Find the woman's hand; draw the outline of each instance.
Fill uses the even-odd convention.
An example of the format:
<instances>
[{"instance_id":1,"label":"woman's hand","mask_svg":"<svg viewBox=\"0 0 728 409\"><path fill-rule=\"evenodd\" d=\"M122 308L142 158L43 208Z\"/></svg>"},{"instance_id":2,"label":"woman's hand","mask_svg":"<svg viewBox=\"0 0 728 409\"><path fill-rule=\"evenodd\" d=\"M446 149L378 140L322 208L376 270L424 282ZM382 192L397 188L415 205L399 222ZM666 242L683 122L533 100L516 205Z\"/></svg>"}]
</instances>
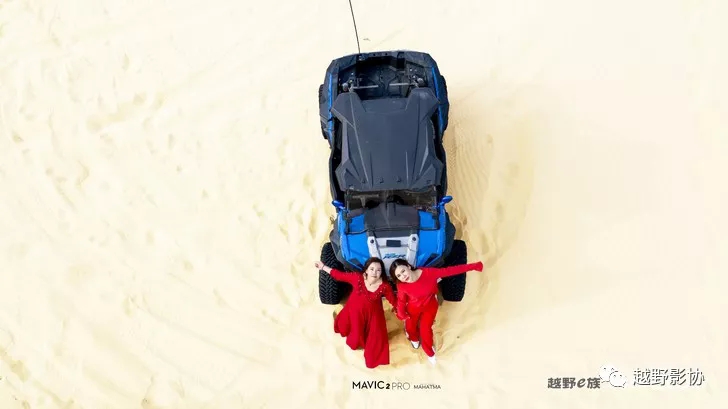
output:
<instances>
[{"instance_id":1,"label":"woman's hand","mask_svg":"<svg viewBox=\"0 0 728 409\"><path fill-rule=\"evenodd\" d=\"M331 269L322 262L320 261L316 261L315 263L315 267L319 270L323 271L327 273L330 273Z\"/></svg>"},{"instance_id":2,"label":"woman's hand","mask_svg":"<svg viewBox=\"0 0 728 409\"><path fill-rule=\"evenodd\" d=\"M392 310L396 317L401 321L406 321L409 317L409 315L405 313L406 314L399 314L399 313L396 308L392 308L394 309Z\"/></svg>"}]
</instances>

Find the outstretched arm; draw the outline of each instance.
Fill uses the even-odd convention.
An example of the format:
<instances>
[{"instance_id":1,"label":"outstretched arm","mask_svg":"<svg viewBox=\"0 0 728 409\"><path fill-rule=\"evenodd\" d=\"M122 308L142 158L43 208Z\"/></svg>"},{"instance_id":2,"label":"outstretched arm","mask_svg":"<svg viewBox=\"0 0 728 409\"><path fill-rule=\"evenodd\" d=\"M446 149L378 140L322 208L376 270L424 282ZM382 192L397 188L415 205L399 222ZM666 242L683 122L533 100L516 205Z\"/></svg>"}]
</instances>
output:
<instances>
[{"instance_id":1,"label":"outstretched arm","mask_svg":"<svg viewBox=\"0 0 728 409\"><path fill-rule=\"evenodd\" d=\"M480 262L452 266L440 268L428 268L437 278L442 278L460 274L470 271L483 271L483 264L479 261Z\"/></svg>"},{"instance_id":2,"label":"outstretched arm","mask_svg":"<svg viewBox=\"0 0 728 409\"><path fill-rule=\"evenodd\" d=\"M315 267L324 272L330 274L333 279L337 281L346 282L353 285L357 284L358 274L347 273L330 267L323 264L323 263L319 261L315 263Z\"/></svg>"},{"instance_id":3,"label":"outstretched arm","mask_svg":"<svg viewBox=\"0 0 728 409\"><path fill-rule=\"evenodd\" d=\"M330 269L329 274L337 281L347 282L348 283L354 285L356 284L359 277L357 273L349 273L345 272L335 269Z\"/></svg>"}]
</instances>

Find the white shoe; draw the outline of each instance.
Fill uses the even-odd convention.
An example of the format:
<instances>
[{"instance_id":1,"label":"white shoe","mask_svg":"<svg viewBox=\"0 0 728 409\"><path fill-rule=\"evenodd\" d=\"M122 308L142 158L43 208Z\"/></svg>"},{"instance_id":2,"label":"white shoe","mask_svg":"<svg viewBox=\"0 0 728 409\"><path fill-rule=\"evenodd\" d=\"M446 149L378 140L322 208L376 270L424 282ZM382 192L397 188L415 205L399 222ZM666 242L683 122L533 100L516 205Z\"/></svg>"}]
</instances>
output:
<instances>
[{"instance_id":1,"label":"white shoe","mask_svg":"<svg viewBox=\"0 0 728 409\"><path fill-rule=\"evenodd\" d=\"M420 345L420 342L418 341L410 341L413 347L413 348L418 349Z\"/></svg>"},{"instance_id":2,"label":"white shoe","mask_svg":"<svg viewBox=\"0 0 728 409\"><path fill-rule=\"evenodd\" d=\"M429 362L433 365L437 364L436 363L436 358L434 354L433 356L429 357L428 358ZM435 352L435 348L433 346L433 353Z\"/></svg>"}]
</instances>

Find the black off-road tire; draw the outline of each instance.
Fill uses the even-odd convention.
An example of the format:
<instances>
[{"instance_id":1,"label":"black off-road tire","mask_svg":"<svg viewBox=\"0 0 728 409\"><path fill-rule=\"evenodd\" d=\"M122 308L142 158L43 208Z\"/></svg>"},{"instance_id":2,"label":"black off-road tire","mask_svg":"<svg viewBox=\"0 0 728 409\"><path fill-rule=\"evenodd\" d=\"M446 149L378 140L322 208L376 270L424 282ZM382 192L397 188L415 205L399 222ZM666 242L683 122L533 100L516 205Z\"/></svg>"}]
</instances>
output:
<instances>
[{"instance_id":1,"label":"black off-road tire","mask_svg":"<svg viewBox=\"0 0 728 409\"><path fill-rule=\"evenodd\" d=\"M318 90L318 99L319 105L323 104L324 102L324 84L320 84ZM323 123L321 125L321 129L322 135L324 139L328 139L328 134L326 128Z\"/></svg>"},{"instance_id":2,"label":"black off-road tire","mask_svg":"<svg viewBox=\"0 0 728 409\"><path fill-rule=\"evenodd\" d=\"M328 305L334 305L339 304L347 293L347 283L338 282L331 277L331 275L323 271L319 271L319 295L321 303ZM326 265L332 268L342 271L345 269L336 257L334 250L330 242L326 242L322 247L321 254L321 261Z\"/></svg>"},{"instance_id":3,"label":"black off-road tire","mask_svg":"<svg viewBox=\"0 0 728 409\"><path fill-rule=\"evenodd\" d=\"M439 287L444 301L453 302L460 302L464 298L466 283L466 273L462 273L457 275L443 278L439 283ZM461 240L454 240L449 254L445 259L445 266L459 265L467 263L467 246L465 242Z\"/></svg>"},{"instance_id":4,"label":"black off-road tire","mask_svg":"<svg viewBox=\"0 0 728 409\"><path fill-rule=\"evenodd\" d=\"M441 75L440 75L443 85L443 90L445 94L445 95L449 95L448 93L447 84L445 76ZM449 106L448 109L445 113L445 117L448 118L448 124L446 124L443 128L443 133L446 131L449 125ZM443 140L444 138L444 134L443 136Z\"/></svg>"}]
</instances>

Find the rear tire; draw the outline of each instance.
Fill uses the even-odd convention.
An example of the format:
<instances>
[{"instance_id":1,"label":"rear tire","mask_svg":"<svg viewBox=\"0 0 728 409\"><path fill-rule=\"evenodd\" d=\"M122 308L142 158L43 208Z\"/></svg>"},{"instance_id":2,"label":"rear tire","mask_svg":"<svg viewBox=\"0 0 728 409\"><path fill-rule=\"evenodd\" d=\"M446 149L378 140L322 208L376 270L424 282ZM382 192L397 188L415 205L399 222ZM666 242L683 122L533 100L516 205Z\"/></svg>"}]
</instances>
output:
<instances>
[{"instance_id":1,"label":"rear tire","mask_svg":"<svg viewBox=\"0 0 728 409\"><path fill-rule=\"evenodd\" d=\"M322 304L331 305L339 304L346 293L346 286L349 284L338 282L331 277L331 275L323 271L319 271L319 296ZM342 271L345 269L336 257L332 244L328 242L322 246L321 255L321 261L327 266Z\"/></svg>"},{"instance_id":2,"label":"rear tire","mask_svg":"<svg viewBox=\"0 0 728 409\"><path fill-rule=\"evenodd\" d=\"M323 104L325 102L324 97L324 84L320 84L319 88L318 89L318 99L319 105ZM322 122L321 127L321 129L322 135L324 139L328 139L328 134L326 128Z\"/></svg>"},{"instance_id":3,"label":"rear tire","mask_svg":"<svg viewBox=\"0 0 728 409\"><path fill-rule=\"evenodd\" d=\"M457 275L443 278L439 284L443 299L449 302L460 302L464 298L466 283L466 273L462 273ZM465 242L461 240L454 240L452 246L451 251L445 259L445 266L461 265L467 263L467 246Z\"/></svg>"},{"instance_id":4,"label":"rear tire","mask_svg":"<svg viewBox=\"0 0 728 409\"><path fill-rule=\"evenodd\" d=\"M443 109L443 114L445 125L444 123L443 129L443 133L446 131L449 123L449 104L447 108L440 107ZM448 92L446 79L444 75L440 75L443 85L443 92L446 97L448 96ZM444 135L441 136L444 138Z\"/></svg>"}]
</instances>

